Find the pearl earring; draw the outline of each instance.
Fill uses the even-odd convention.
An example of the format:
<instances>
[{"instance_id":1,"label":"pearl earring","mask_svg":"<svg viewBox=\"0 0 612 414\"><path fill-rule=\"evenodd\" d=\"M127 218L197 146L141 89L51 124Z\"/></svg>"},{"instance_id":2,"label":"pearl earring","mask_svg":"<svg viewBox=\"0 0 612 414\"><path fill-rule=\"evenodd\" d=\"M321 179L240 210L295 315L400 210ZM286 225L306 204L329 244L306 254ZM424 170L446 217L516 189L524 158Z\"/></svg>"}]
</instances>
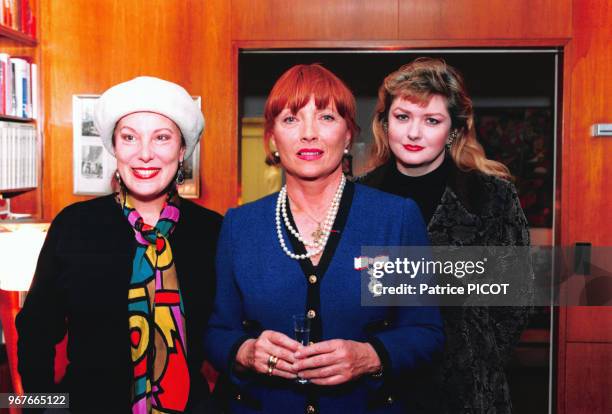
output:
<instances>
[{"instance_id":1,"label":"pearl earring","mask_svg":"<svg viewBox=\"0 0 612 414\"><path fill-rule=\"evenodd\" d=\"M345 155L348 155L349 153L349 149L347 148L345 148L343 152L344 152Z\"/></svg>"},{"instance_id":2,"label":"pearl earring","mask_svg":"<svg viewBox=\"0 0 612 414\"><path fill-rule=\"evenodd\" d=\"M116 170L114 174L115 181L116 181L120 188L123 188L124 186L124 184L121 178L121 176L118 170Z\"/></svg>"}]
</instances>

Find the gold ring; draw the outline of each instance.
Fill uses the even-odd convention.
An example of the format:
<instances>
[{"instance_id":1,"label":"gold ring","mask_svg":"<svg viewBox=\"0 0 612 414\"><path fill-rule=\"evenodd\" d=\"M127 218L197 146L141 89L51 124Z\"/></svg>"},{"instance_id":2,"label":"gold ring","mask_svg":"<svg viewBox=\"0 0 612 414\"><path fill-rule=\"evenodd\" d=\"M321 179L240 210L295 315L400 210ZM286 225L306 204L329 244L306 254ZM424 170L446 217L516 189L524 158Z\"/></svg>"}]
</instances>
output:
<instances>
[{"instance_id":1,"label":"gold ring","mask_svg":"<svg viewBox=\"0 0 612 414\"><path fill-rule=\"evenodd\" d=\"M276 368L277 363L278 361L278 357L273 355L270 355L268 361L268 368L272 368L272 369Z\"/></svg>"},{"instance_id":2,"label":"gold ring","mask_svg":"<svg viewBox=\"0 0 612 414\"><path fill-rule=\"evenodd\" d=\"M268 359L268 364L267 374L268 376L272 376L273 371L276 367L278 361L278 357L273 355L270 355Z\"/></svg>"}]
</instances>

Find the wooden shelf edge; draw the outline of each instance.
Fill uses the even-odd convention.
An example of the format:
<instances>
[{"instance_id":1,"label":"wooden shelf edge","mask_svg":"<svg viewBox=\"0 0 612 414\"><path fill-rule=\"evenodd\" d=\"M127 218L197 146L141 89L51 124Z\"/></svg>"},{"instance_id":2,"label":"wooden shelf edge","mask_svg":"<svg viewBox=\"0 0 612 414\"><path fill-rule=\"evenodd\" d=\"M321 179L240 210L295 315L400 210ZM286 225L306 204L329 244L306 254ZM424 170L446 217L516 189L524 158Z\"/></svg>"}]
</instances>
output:
<instances>
[{"instance_id":1,"label":"wooden shelf edge","mask_svg":"<svg viewBox=\"0 0 612 414\"><path fill-rule=\"evenodd\" d=\"M33 122L37 120L33 118L25 118L17 116L8 115L0 114L0 121L11 121L28 123L29 122Z\"/></svg>"},{"instance_id":2,"label":"wooden shelf edge","mask_svg":"<svg viewBox=\"0 0 612 414\"><path fill-rule=\"evenodd\" d=\"M45 221L35 217L26 217L28 218L16 219L8 219L0 220L0 233L6 231L6 228L19 226L25 224L29 225L33 225L43 223L45 223Z\"/></svg>"},{"instance_id":3,"label":"wooden shelf edge","mask_svg":"<svg viewBox=\"0 0 612 414\"><path fill-rule=\"evenodd\" d=\"M31 36L7 26L0 24L0 37L7 38L18 42L24 45L29 46L36 46L38 43L37 39L36 39Z\"/></svg>"},{"instance_id":4,"label":"wooden shelf edge","mask_svg":"<svg viewBox=\"0 0 612 414\"><path fill-rule=\"evenodd\" d=\"M24 187L26 188L5 189L0 189L0 196L1 194L4 198L8 198L30 191L35 190L39 187Z\"/></svg>"}]
</instances>

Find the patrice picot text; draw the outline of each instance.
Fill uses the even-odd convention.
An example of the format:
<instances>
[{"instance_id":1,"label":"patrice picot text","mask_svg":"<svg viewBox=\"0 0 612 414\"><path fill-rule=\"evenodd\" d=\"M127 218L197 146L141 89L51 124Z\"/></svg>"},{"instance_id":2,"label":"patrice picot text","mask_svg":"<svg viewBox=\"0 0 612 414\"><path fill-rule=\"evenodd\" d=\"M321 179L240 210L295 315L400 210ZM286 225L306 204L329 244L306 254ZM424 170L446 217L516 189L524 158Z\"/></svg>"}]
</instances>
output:
<instances>
[{"instance_id":1,"label":"patrice picot text","mask_svg":"<svg viewBox=\"0 0 612 414\"><path fill-rule=\"evenodd\" d=\"M475 261L469 260L446 261L421 259L417 260L411 260L407 258L398 258L391 260L385 257L366 262L367 258L355 258L355 265L357 270L359 265L361 270L367 269L373 280L369 287L374 296L389 295L463 295L467 294L490 295L507 294L509 283L468 283L464 285L418 283L418 285L403 283L397 286L384 286L379 280L385 276L392 275L401 275L413 279L420 275L424 276L431 275L440 275L453 276L459 279L474 275L479 276L485 274L487 258Z\"/></svg>"}]
</instances>

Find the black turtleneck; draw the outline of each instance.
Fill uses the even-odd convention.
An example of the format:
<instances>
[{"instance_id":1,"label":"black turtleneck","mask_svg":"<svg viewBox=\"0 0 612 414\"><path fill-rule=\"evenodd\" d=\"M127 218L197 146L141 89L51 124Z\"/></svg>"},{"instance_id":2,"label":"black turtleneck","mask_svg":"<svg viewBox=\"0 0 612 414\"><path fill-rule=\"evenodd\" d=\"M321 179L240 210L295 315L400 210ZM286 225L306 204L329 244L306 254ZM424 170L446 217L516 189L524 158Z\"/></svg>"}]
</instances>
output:
<instances>
[{"instance_id":1,"label":"black turtleneck","mask_svg":"<svg viewBox=\"0 0 612 414\"><path fill-rule=\"evenodd\" d=\"M424 175L416 177L408 176L401 173L397 168L395 159L389 160L389 167L383 183L381 190L407 198L411 198L418 204L424 219L425 223L429 223L437 207L440 203L443 194L446 187L449 169L449 160L445 159L439 167L432 171Z\"/></svg>"}]
</instances>

